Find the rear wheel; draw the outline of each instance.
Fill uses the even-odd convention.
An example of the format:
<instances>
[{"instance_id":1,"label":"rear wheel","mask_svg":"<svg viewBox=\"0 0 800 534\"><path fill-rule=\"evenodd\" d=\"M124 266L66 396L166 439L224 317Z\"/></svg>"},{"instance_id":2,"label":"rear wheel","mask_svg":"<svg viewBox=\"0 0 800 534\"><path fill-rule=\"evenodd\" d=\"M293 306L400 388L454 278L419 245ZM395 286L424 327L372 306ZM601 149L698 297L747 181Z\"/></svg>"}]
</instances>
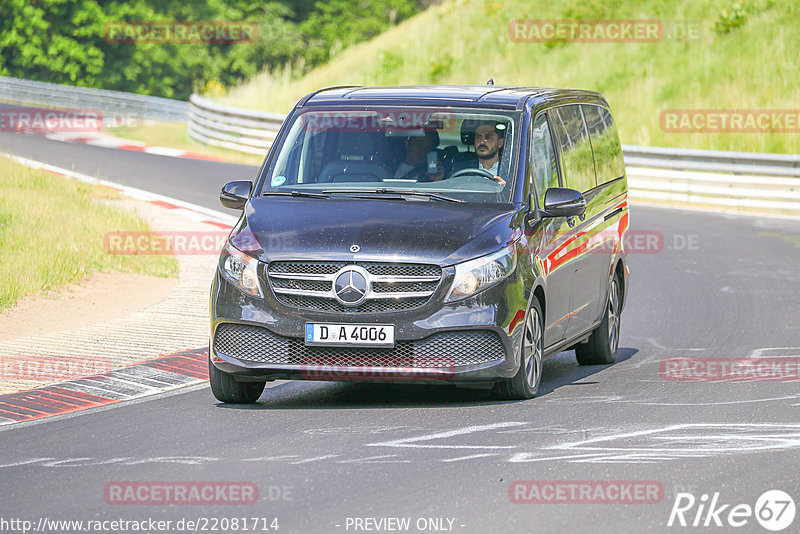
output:
<instances>
[{"instance_id":1,"label":"rear wheel","mask_svg":"<svg viewBox=\"0 0 800 534\"><path fill-rule=\"evenodd\" d=\"M237 382L232 375L216 368L209 358L209 375L212 392L216 399L224 403L243 404L248 404L255 403L260 397L265 387L265 382Z\"/></svg>"},{"instance_id":2,"label":"rear wheel","mask_svg":"<svg viewBox=\"0 0 800 534\"><path fill-rule=\"evenodd\" d=\"M599 365L615 363L619 340L621 294L619 281L616 273L610 283L608 300L603 319L600 324L591 334L587 343L582 343L575 346L576 359L580 365Z\"/></svg>"},{"instance_id":3,"label":"rear wheel","mask_svg":"<svg viewBox=\"0 0 800 534\"><path fill-rule=\"evenodd\" d=\"M538 301L535 297L526 317L520 356L520 366L518 372L513 378L504 380L496 385L495 390L499 398L509 400L522 400L534 397L538 391L541 381L543 357L543 325L542 314Z\"/></svg>"}]
</instances>

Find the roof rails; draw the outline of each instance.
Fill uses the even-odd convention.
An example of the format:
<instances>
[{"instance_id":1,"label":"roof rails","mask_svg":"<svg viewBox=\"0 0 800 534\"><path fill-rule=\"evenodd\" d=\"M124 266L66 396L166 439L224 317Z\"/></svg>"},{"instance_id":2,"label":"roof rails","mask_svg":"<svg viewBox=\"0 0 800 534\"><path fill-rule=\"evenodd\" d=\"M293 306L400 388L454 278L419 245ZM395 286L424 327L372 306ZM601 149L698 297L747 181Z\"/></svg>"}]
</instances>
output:
<instances>
[{"instance_id":1,"label":"roof rails","mask_svg":"<svg viewBox=\"0 0 800 534\"><path fill-rule=\"evenodd\" d=\"M297 104L297 107L303 107L306 102L321 92L329 90L337 89L352 88L363 87L356 85L341 85L335 86L325 87L312 92L303 97Z\"/></svg>"}]
</instances>

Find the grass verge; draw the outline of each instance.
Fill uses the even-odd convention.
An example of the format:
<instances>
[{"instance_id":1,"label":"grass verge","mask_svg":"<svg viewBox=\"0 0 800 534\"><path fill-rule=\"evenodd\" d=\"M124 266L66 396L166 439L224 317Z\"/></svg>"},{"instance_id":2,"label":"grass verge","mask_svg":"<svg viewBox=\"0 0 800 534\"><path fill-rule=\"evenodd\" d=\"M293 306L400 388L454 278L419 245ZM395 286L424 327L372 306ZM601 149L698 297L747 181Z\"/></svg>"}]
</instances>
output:
<instances>
[{"instance_id":1,"label":"grass verge","mask_svg":"<svg viewBox=\"0 0 800 534\"><path fill-rule=\"evenodd\" d=\"M251 165L260 166L266 155L252 155L201 144L190 137L186 123L172 122L161 122L155 123L147 122L136 126L126 126L106 129L107 132L118 137L143 142L152 146L160 146L185 150L221 159L227 161Z\"/></svg>"},{"instance_id":2,"label":"grass verge","mask_svg":"<svg viewBox=\"0 0 800 534\"><path fill-rule=\"evenodd\" d=\"M0 266L0 311L9 308L27 294L46 293L82 279L97 271L107 272L112 271L133 272L162 277L177 277L179 264L173 256L136 256L107 254L103 247L103 236L110 230L150 231L147 223L128 211L110 205L108 201L121 198L115 191L60 177L43 171L30 169L6 158L0 157L0 252L3 260Z\"/></svg>"},{"instance_id":3,"label":"grass verge","mask_svg":"<svg viewBox=\"0 0 800 534\"><path fill-rule=\"evenodd\" d=\"M654 0L644 3L633 0L446 0L363 44L346 49L326 64L299 78L288 69L262 73L218 100L228 105L286 113L300 97L318 88L335 85L482 84L492 77L497 84L593 89L605 93L613 109L623 143L658 146L785 153L798 152L797 132L721 133L671 133L661 130L661 111L679 109L770 109L799 110L800 82L800 8L797 3L768 0ZM510 33L511 21L531 19L589 20L610 19L659 19L667 29L688 20L700 27L697 38L666 38L660 42L606 43L547 43L517 42Z\"/></svg>"}]
</instances>

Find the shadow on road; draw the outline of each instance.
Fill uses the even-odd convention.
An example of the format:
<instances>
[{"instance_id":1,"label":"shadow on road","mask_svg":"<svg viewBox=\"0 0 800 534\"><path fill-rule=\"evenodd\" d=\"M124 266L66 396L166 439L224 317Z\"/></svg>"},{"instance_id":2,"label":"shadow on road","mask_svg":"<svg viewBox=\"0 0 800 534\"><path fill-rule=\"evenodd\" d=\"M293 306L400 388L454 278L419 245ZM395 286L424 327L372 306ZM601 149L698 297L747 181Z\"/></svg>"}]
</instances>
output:
<instances>
[{"instance_id":1,"label":"shadow on road","mask_svg":"<svg viewBox=\"0 0 800 534\"><path fill-rule=\"evenodd\" d=\"M292 381L266 389L256 405L242 405L218 404L218 408L239 410L312 409L416 408L472 407L519 402L535 403L537 399L546 397L560 387L593 384L598 382L578 382L613 366L578 366L572 350L553 356L545 362L542 381L537 398L529 401L498 401L489 390L463 389L448 385L407 384L393 383ZM624 362L638 353L638 349L619 348L617 363Z\"/></svg>"}]
</instances>

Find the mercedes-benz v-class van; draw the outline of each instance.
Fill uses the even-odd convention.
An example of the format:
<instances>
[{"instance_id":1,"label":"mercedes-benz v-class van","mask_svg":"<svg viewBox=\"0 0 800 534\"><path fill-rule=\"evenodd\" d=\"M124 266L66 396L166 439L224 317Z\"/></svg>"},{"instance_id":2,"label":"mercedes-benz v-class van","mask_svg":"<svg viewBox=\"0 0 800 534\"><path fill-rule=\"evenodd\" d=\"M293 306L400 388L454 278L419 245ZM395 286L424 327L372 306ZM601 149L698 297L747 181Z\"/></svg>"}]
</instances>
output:
<instances>
[{"instance_id":1,"label":"mercedes-benz v-class van","mask_svg":"<svg viewBox=\"0 0 800 534\"><path fill-rule=\"evenodd\" d=\"M211 288L210 379L214 396L225 403L257 402L268 380L283 379L424 382L493 389L503 399L527 399L538 393L545 357L573 348L580 364L608 364L616 361L621 315L627 294L626 237L629 221L625 168L616 126L604 96L591 91L489 86L341 87L317 91L302 98L284 121L255 181L229 181L220 193L221 204L242 212L221 254Z\"/></svg>"}]
</instances>

